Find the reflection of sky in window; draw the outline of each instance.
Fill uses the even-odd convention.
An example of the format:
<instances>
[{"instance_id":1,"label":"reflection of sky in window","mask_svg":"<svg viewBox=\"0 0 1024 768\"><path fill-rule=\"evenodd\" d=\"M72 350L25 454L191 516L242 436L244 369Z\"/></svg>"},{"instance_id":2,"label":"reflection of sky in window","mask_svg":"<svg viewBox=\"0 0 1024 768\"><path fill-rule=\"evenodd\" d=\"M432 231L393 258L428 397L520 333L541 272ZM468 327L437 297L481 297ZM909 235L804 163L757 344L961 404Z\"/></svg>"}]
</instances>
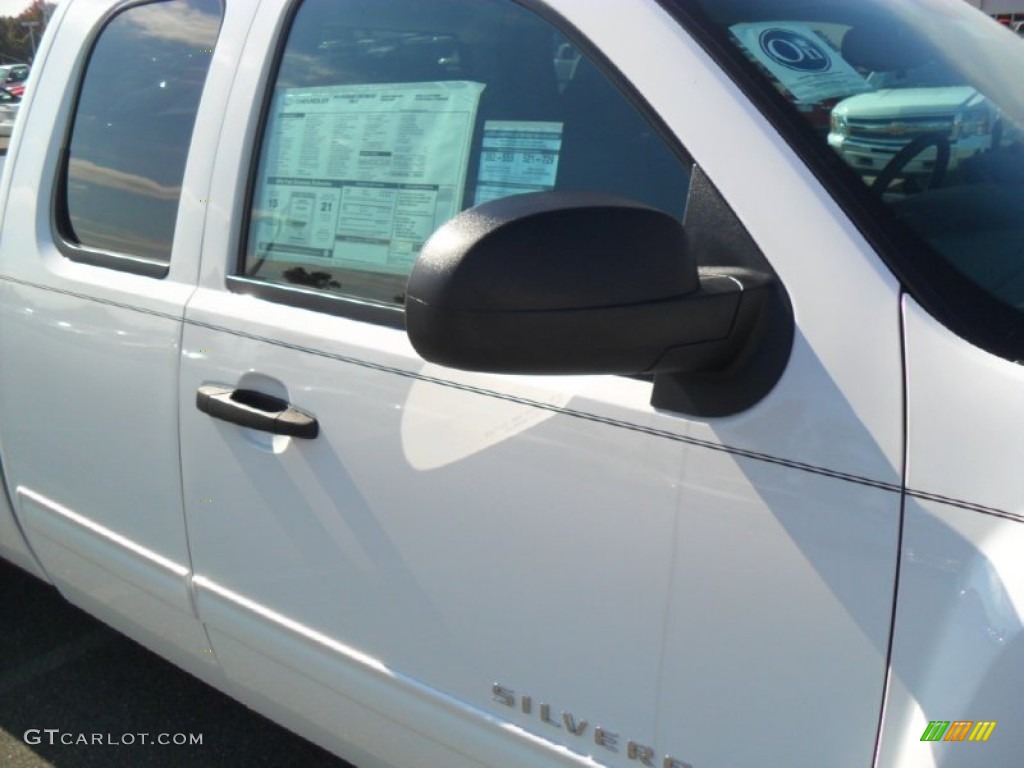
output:
<instances>
[{"instance_id":1,"label":"reflection of sky in window","mask_svg":"<svg viewBox=\"0 0 1024 768\"><path fill-rule=\"evenodd\" d=\"M77 111L71 143L68 194L69 215L78 238L84 245L162 258L168 257L185 163L196 111L220 24L221 10L219 0L171 0L132 8L116 16L103 31L91 55Z\"/></svg>"}]
</instances>

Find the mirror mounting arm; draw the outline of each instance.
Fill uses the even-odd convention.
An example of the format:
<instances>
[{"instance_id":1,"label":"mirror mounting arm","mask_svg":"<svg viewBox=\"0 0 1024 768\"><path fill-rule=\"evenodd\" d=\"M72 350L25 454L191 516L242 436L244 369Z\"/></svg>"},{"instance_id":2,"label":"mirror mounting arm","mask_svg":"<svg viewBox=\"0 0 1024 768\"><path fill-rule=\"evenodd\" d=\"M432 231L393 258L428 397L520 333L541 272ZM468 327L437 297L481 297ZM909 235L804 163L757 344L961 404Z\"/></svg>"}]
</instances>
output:
<instances>
[{"instance_id":1,"label":"mirror mounting arm","mask_svg":"<svg viewBox=\"0 0 1024 768\"><path fill-rule=\"evenodd\" d=\"M705 418L727 416L746 410L764 397L777 383L788 362L794 336L793 316L786 294L774 277L747 270L727 272L729 277L742 283L742 293L731 333L723 340L674 348L667 351L656 367L651 403L654 408Z\"/></svg>"}]
</instances>

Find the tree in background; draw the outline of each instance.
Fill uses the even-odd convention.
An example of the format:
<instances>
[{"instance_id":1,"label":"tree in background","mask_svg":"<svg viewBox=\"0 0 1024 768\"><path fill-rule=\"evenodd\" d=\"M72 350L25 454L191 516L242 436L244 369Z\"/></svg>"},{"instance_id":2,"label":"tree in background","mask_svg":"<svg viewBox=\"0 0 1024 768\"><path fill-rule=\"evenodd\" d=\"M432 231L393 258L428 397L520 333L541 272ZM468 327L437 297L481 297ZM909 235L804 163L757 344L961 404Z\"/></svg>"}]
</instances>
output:
<instances>
[{"instance_id":1,"label":"tree in background","mask_svg":"<svg viewBox=\"0 0 1024 768\"><path fill-rule=\"evenodd\" d=\"M47 23L55 8L55 3L44 0L32 0L31 4L22 13L15 17L0 17L0 63L23 62L31 62L34 54L34 46L37 46Z\"/></svg>"}]
</instances>

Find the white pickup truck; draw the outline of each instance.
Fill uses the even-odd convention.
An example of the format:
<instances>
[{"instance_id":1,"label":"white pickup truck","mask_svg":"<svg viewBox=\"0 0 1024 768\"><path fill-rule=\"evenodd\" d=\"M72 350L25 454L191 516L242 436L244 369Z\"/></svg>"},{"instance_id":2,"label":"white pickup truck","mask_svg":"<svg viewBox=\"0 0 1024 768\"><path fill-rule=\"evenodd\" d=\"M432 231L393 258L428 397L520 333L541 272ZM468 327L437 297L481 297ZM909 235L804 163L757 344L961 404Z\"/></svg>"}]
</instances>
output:
<instances>
[{"instance_id":1,"label":"white pickup truck","mask_svg":"<svg viewBox=\"0 0 1024 768\"><path fill-rule=\"evenodd\" d=\"M902 167L901 174L906 179L920 179L929 184L934 176L958 169L963 162L992 148L994 140L999 141L1002 133L994 133L1000 125L999 112L970 85L936 87L889 88L844 99L832 111L832 131L829 136L829 145L838 152L854 167L866 175L873 175L882 170L913 142L929 143Z\"/></svg>"},{"instance_id":2,"label":"white pickup truck","mask_svg":"<svg viewBox=\"0 0 1024 768\"><path fill-rule=\"evenodd\" d=\"M882 55L915 47L961 72L1017 132L1024 123L1021 41L961 0L233 0L62 0L40 45L0 185L0 554L178 665L361 767L1011 768L1024 755L1024 438L1024 149L1011 141L991 147L936 187L893 194L869 186L828 144L818 118L865 83L841 52L851 34ZM557 66L564 50L580 52L571 70Z\"/></svg>"},{"instance_id":3,"label":"white pickup truck","mask_svg":"<svg viewBox=\"0 0 1024 768\"><path fill-rule=\"evenodd\" d=\"M873 90L845 98L832 108L828 144L854 167L873 180L886 171L878 185L887 187L899 178L903 186L918 185L942 186L946 172L957 172L966 161L1020 140L1019 135L1010 135L997 107L970 84L970 72L952 70L927 51L912 49L879 54L877 50L868 51L868 62L889 66L888 71L871 71L865 80ZM865 53L863 45L847 44L843 51L855 60Z\"/></svg>"}]
</instances>

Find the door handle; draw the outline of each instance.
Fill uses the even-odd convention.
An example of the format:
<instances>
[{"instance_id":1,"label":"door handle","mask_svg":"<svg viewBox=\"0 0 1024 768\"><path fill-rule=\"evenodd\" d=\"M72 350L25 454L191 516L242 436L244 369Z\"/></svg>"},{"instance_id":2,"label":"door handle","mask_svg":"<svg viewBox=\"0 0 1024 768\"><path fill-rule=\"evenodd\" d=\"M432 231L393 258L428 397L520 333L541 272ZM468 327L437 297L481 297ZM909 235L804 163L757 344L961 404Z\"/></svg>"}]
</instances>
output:
<instances>
[{"instance_id":1,"label":"door handle","mask_svg":"<svg viewBox=\"0 0 1024 768\"><path fill-rule=\"evenodd\" d=\"M196 395L196 407L201 411L215 418L245 427L275 434L307 439L317 438L319 431L318 421L315 417L293 406L285 400L253 390L243 389L234 389L220 385L203 385L198 388Z\"/></svg>"}]
</instances>

